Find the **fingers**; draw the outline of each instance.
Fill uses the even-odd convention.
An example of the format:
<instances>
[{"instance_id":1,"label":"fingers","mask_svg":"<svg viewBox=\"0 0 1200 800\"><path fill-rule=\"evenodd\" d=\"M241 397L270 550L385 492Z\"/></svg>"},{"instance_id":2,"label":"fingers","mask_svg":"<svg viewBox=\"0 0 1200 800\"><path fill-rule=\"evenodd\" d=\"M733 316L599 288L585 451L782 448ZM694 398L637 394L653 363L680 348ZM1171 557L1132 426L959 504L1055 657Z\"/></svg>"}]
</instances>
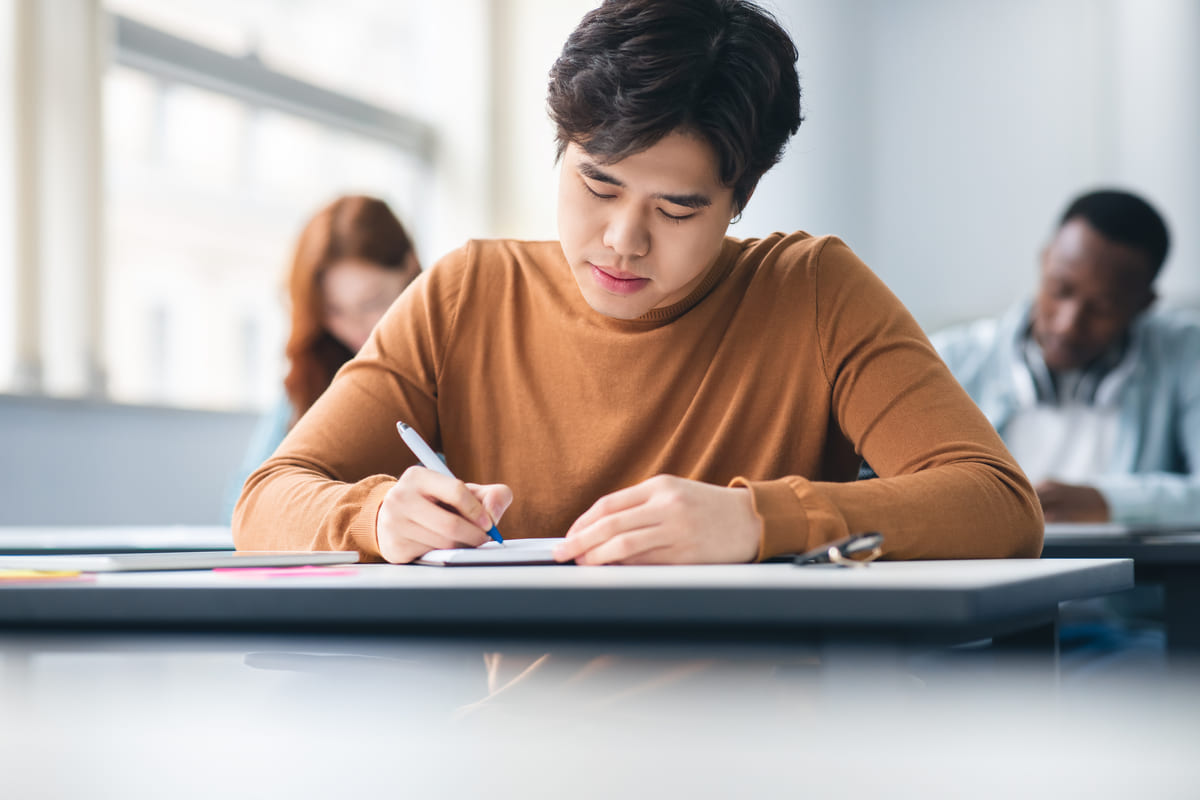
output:
<instances>
[{"instance_id":1,"label":"fingers","mask_svg":"<svg viewBox=\"0 0 1200 800\"><path fill-rule=\"evenodd\" d=\"M1104 496L1092 486L1067 484L1050 480L1037 484L1035 489L1042 507L1044 519L1048 522L1106 522L1112 515Z\"/></svg>"},{"instance_id":2,"label":"fingers","mask_svg":"<svg viewBox=\"0 0 1200 800\"><path fill-rule=\"evenodd\" d=\"M453 478L419 467L414 467L405 472L419 471L417 490L428 499L442 504L485 532L495 523L477 495L464 483Z\"/></svg>"},{"instance_id":3,"label":"fingers","mask_svg":"<svg viewBox=\"0 0 1200 800\"><path fill-rule=\"evenodd\" d=\"M513 495L511 488L503 484L480 485L468 483L467 488L479 499L492 522L498 523L505 512L512 503Z\"/></svg>"},{"instance_id":4,"label":"fingers","mask_svg":"<svg viewBox=\"0 0 1200 800\"><path fill-rule=\"evenodd\" d=\"M512 491L504 485L470 486L455 479L421 467L413 467L405 471L385 497L376 522L376 534L381 554L386 559L395 563L407 563L434 549L477 546L489 540L486 532L512 502Z\"/></svg>"},{"instance_id":5,"label":"fingers","mask_svg":"<svg viewBox=\"0 0 1200 800\"><path fill-rule=\"evenodd\" d=\"M667 546L661 536L663 532L657 509L643 504L601 518L581 529L576 529L555 549L555 558L560 561L575 560L578 564L634 563L640 560L643 564L651 553Z\"/></svg>"},{"instance_id":6,"label":"fingers","mask_svg":"<svg viewBox=\"0 0 1200 800\"><path fill-rule=\"evenodd\" d=\"M669 491L669 478L657 477L603 497L575 521L567 533L566 540L555 549L555 558L560 561L572 560L585 565L616 563L649 563L653 553L669 546L669 536L664 528L664 506L669 506L674 498Z\"/></svg>"},{"instance_id":7,"label":"fingers","mask_svg":"<svg viewBox=\"0 0 1200 800\"><path fill-rule=\"evenodd\" d=\"M1043 480L1034 486L1035 492L1040 495L1044 494L1053 495L1061 491L1067 485L1056 481L1050 480Z\"/></svg>"},{"instance_id":8,"label":"fingers","mask_svg":"<svg viewBox=\"0 0 1200 800\"><path fill-rule=\"evenodd\" d=\"M740 563L754 560L758 553L761 534L761 520L756 513L748 489L721 487L668 475L660 475L600 499L570 527L565 542L556 548L555 557L560 561L574 560L579 564L700 563Z\"/></svg>"},{"instance_id":9,"label":"fingers","mask_svg":"<svg viewBox=\"0 0 1200 800\"><path fill-rule=\"evenodd\" d=\"M487 540L487 534L460 517L457 513L440 507L426 499L408 497L402 492L389 492L380 509L376 523L376 536L380 554L391 563L408 563L432 550L462 547L475 547Z\"/></svg>"},{"instance_id":10,"label":"fingers","mask_svg":"<svg viewBox=\"0 0 1200 800\"><path fill-rule=\"evenodd\" d=\"M417 528L408 535L415 539L433 544L438 548L477 546L488 539L485 531L465 519L451 507L439 501L416 503L407 509L407 520Z\"/></svg>"},{"instance_id":11,"label":"fingers","mask_svg":"<svg viewBox=\"0 0 1200 800\"><path fill-rule=\"evenodd\" d=\"M572 524L566 535L568 538L608 515L645 503L653 493L653 484L654 478L631 487L626 488L600 498Z\"/></svg>"},{"instance_id":12,"label":"fingers","mask_svg":"<svg viewBox=\"0 0 1200 800\"><path fill-rule=\"evenodd\" d=\"M674 563L677 559L670 557L673 551L671 542L667 540L661 526L623 531L572 557L576 563L585 566L596 566L608 564L635 565ZM564 550L568 542L561 546ZM554 556L559 557L557 551Z\"/></svg>"}]
</instances>

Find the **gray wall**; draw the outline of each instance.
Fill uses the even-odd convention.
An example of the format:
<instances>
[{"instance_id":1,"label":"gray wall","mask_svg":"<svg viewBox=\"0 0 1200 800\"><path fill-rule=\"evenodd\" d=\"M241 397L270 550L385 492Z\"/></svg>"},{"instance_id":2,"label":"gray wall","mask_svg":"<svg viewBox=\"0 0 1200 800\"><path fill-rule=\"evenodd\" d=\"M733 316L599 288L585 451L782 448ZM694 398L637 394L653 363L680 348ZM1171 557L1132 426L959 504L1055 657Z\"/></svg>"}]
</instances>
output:
<instances>
[{"instance_id":1,"label":"gray wall","mask_svg":"<svg viewBox=\"0 0 1200 800\"><path fill-rule=\"evenodd\" d=\"M238 467L257 417L253 414L126 406L83 401L0 396L0 525L225 524L223 505L228 483Z\"/></svg>"},{"instance_id":2,"label":"gray wall","mask_svg":"<svg viewBox=\"0 0 1200 800\"><path fill-rule=\"evenodd\" d=\"M882 277L927 329L999 311L1034 288L1038 256L1063 208L1076 193L1103 184L1122 185L1144 194L1166 217L1174 239L1159 289L1168 305L1200 306L1200 43L1200 1L1177 0L767 0L796 39L807 117L783 161L763 179L741 222L730 229L735 237L799 229L840 236Z\"/></svg>"},{"instance_id":3,"label":"gray wall","mask_svg":"<svg viewBox=\"0 0 1200 800\"><path fill-rule=\"evenodd\" d=\"M732 235L747 236L800 229L839 235L889 284L927 329L1003 309L1033 288L1037 255L1064 204L1074 193L1097 184L1118 183L1145 193L1167 216L1175 240L1160 288L1169 306L1200 304L1200 1L1180 0L768 0L797 41L807 118L783 162L765 177ZM209 524L223 522L223 498L253 425L253 415L125 406L0 396L0 524ZM540 88L533 102L541 115Z\"/></svg>"}]
</instances>

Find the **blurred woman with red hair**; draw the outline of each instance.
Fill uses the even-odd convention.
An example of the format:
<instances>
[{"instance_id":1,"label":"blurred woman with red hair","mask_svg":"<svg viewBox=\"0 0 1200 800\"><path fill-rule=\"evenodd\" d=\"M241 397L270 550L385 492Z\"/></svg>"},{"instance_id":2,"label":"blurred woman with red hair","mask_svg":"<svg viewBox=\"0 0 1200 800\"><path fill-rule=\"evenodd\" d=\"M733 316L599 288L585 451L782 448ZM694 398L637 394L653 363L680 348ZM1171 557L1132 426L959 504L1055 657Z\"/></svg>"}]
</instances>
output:
<instances>
[{"instance_id":1,"label":"blurred woman with red hair","mask_svg":"<svg viewBox=\"0 0 1200 800\"><path fill-rule=\"evenodd\" d=\"M263 418L253 436L227 503L230 514L246 478L273 452L287 432L327 388L339 368L362 348L374 326L402 290L421 272L409 234L384 201L366 196L342 196L315 214L300 233L288 278L291 330L285 350L290 367L284 381L285 396L273 411Z\"/></svg>"}]
</instances>

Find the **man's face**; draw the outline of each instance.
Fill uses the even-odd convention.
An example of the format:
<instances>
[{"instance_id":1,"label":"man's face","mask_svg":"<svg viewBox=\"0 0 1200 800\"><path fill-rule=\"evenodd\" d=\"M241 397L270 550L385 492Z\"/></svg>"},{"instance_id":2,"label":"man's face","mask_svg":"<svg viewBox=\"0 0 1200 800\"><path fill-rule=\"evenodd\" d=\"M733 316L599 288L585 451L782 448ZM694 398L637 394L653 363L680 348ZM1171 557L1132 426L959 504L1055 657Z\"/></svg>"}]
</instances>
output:
<instances>
[{"instance_id":1,"label":"man's face","mask_svg":"<svg viewBox=\"0 0 1200 800\"><path fill-rule=\"evenodd\" d=\"M1063 225L1043 252L1040 284L1033 312L1032 333L1050 370L1062 371L1084 367L1103 353L1121 337L1136 316L1153 302L1149 257L1138 249L1107 239L1082 218L1074 218Z\"/></svg>"},{"instance_id":2,"label":"man's face","mask_svg":"<svg viewBox=\"0 0 1200 800\"><path fill-rule=\"evenodd\" d=\"M735 213L732 189L720 184L715 157L710 146L696 137L673 133L641 152L614 163L600 164L573 142L566 147L560 177L558 212L559 235L563 251L586 302L597 312L618 319L635 319L655 308L667 306L684 298L700 283L718 257L730 219Z\"/></svg>"}]
</instances>

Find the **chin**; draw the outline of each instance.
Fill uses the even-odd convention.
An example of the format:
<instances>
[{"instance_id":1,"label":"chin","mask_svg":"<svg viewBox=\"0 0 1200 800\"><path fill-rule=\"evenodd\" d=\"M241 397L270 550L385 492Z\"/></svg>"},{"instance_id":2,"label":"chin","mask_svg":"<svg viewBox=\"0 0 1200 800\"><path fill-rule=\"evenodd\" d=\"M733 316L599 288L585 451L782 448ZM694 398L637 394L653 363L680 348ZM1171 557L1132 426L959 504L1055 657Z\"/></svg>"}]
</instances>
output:
<instances>
[{"instance_id":1,"label":"chin","mask_svg":"<svg viewBox=\"0 0 1200 800\"><path fill-rule=\"evenodd\" d=\"M1071 357L1072 358L1050 359L1045 359L1046 365L1051 371L1058 372L1066 372L1081 369L1090 363L1090 359L1082 359Z\"/></svg>"},{"instance_id":2,"label":"chin","mask_svg":"<svg viewBox=\"0 0 1200 800\"><path fill-rule=\"evenodd\" d=\"M590 268L583 274L575 273L576 281L585 302L596 312L609 318L627 320L635 319L646 313L651 308L647 304L647 300L641 298L639 294L622 297L609 293L598 287L591 281Z\"/></svg>"},{"instance_id":3,"label":"chin","mask_svg":"<svg viewBox=\"0 0 1200 800\"><path fill-rule=\"evenodd\" d=\"M636 319L646 313L646 309L640 307L632 308L628 303L606 296L598 298L585 295L585 300L592 309L600 314L613 319L628 320Z\"/></svg>"}]
</instances>

